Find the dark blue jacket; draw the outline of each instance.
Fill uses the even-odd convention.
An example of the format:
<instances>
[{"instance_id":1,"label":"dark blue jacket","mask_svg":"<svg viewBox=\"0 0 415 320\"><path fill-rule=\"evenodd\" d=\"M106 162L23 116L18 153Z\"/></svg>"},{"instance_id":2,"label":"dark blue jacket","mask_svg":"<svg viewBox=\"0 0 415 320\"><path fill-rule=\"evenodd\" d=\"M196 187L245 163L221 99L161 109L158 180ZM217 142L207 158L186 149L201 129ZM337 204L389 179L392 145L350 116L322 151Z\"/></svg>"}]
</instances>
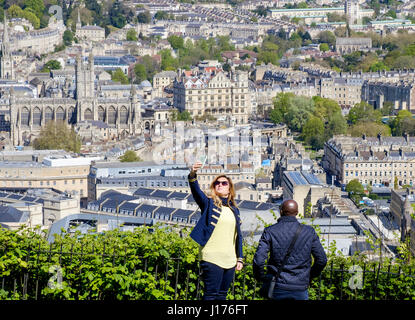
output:
<instances>
[{"instance_id":1,"label":"dark blue jacket","mask_svg":"<svg viewBox=\"0 0 415 320\"><path fill-rule=\"evenodd\" d=\"M291 254L282 270L276 283L275 287L285 290L303 291L307 289L311 278L319 276L327 263L327 258L318 236L312 227L304 225L302 230L298 237ZM299 224L295 216L281 216L276 224L264 229L255 254L253 264L254 277L258 280L263 280L265 275L264 267L269 253L271 253L267 264L276 267L283 259ZM273 273L271 268L267 268L267 273ZM314 263L311 267L312 260L311 256L314 256Z\"/></svg>"},{"instance_id":2,"label":"dark blue jacket","mask_svg":"<svg viewBox=\"0 0 415 320\"><path fill-rule=\"evenodd\" d=\"M188 179L192 194L201 211L201 217L196 225L190 234L190 237L201 246L205 245L209 239L221 214L221 209L214 204L212 198L208 198L200 188L197 179L197 175L191 176L189 175ZM239 209L232 204L230 207L235 215L237 235L235 248L238 261L242 262L243 258L242 241L242 235L240 226L242 222L241 222ZM221 198L223 205L227 205L225 199Z\"/></svg>"}]
</instances>

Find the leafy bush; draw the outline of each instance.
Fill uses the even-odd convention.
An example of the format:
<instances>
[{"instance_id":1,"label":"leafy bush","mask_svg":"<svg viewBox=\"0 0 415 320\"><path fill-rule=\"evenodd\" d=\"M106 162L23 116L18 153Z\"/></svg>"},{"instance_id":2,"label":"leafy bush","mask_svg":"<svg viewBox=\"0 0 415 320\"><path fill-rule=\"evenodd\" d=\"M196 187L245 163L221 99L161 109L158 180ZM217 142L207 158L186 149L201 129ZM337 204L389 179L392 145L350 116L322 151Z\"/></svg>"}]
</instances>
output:
<instances>
[{"instance_id":1,"label":"leafy bush","mask_svg":"<svg viewBox=\"0 0 415 320\"><path fill-rule=\"evenodd\" d=\"M200 299L203 293L203 284L200 280L198 260L198 245L188 237L188 229L178 229L173 226L163 227L159 226L149 227L144 226L128 232L116 230L100 233L82 234L78 231L55 235L54 243L48 243L46 234L38 229L30 229L22 228L16 231L0 228L0 277L2 285L0 289L0 300L41 299L56 300L143 300ZM396 261L385 260L382 264L369 261L361 256L344 257L336 253L335 245L332 243L328 251L329 263L320 278L313 279L310 290L310 299L328 300L349 299L415 299L415 278L410 275L414 266L405 259ZM259 284L254 280L252 270L252 261L257 246L244 243L246 263L242 271L236 272L234 281L228 294L228 299L258 299ZM351 289L350 278L360 276L361 289ZM351 266L359 266L362 271L358 274L350 271ZM402 249L403 256L408 257L407 253Z\"/></svg>"}]
</instances>

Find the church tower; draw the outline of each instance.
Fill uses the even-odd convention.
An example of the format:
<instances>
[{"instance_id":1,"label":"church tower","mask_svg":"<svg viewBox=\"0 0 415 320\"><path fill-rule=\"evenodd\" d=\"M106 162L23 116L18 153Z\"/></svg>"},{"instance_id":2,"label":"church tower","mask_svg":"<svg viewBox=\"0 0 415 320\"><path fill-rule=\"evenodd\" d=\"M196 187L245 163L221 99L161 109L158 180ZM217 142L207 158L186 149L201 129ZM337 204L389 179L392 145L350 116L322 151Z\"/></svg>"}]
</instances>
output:
<instances>
[{"instance_id":1,"label":"church tower","mask_svg":"<svg viewBox=\"0 0 415 320\"><path fill-rule=\"evenodd\" d=\"M81 22L80 13L80 8L78 8L78 19L76 25L76 32L79 32L80 31L82 26Z\"/></svg>"},{"instance_id":2,"label":"church tower","mask_svg":"<svg viewBox=\"0 0 415 320\"><path fill-rule=\"evenodd\" d=\"M348 25L350 25L361 24L360 9L360 7L359 0L346 0L345 3L345 13Z\"/></svg>"},{"instance_id":3,"label":"church tower","mask_svg":"<svg viewBox=\"0 0 415 320\"><path fill-rule=\"evenodd\" d=\"M7 19L5 14L4 17L4 26L2 42L1 49L2 53L1 62L1 78L4 79L14 80L14 71L13 60L11 54L9 38L8 31L8 24Z\"/></svg>"},{"instance_id":4,"label":"church tower","mask_svg":"<svg viewBox=\"0 0 415 320\"><path fill-rule=\"evenodd\" d=\"M88 60L86 64L82 60L81 55L78 55L76 62L75 74L76 84L76 122L87 120L85 114L88 110L95 114L94 102L95 92L95 82L94 61L93 56L91 51Z\"/></svg>"},{"instance_id":5,"label":"church tower","mask_svg":"<svg viewBox=\"0 0 415 320\"><path fill-rule=\"evenodd\" d=\"M78 55L76 62L76 99L78 100L86 98L94 98L95 94L95 87L94 85L95 81L94 62L94 58L91 52L88 59L88 63L84 63L82 60L81 55Z\"/></svg>"}]
</instances>

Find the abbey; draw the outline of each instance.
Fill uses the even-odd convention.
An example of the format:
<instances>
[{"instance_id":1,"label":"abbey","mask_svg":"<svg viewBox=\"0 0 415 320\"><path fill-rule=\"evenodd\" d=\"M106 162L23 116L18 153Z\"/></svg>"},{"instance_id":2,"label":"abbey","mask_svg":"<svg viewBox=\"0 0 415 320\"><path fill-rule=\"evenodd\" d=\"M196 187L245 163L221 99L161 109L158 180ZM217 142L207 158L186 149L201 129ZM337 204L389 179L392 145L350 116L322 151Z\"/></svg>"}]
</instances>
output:
<instances>
[{"instance_id":1,"label":"abbey","mask_svg":"<svg viewBox=\"0 0 415 320\"><path fill-rule=\"evenodd\" d=\"M77 55L75 69L75 80L76 88L73 95L68 94L69 82L61 88L62 94L60 98L52 97L27 97L17 94L11 85L8 97L3 96L0 103L0 108L9 124L8 137L13 146L29 144L39 133L42 127L49 121L64 121L69 125L74 125L86 120L100 121L106 124L116 136L138 135L142 133L141 103L138 98L135 85L131 85L130 95L122 98L116 98L100 97L95 87L94 57L90 53L88 58ZM14 68L8 41L7 23L3 35L1 66L1 77L3 81L13 80Z\"/></svg>"}]
</instances>

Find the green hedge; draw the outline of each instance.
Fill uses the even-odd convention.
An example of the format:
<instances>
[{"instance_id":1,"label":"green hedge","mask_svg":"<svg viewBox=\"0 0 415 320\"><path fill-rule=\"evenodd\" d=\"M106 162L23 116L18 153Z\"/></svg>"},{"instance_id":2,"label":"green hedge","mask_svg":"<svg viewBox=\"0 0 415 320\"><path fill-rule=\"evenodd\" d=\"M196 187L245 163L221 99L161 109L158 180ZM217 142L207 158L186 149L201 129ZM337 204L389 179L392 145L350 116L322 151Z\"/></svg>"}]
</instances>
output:
<instances>
[{"instance_id":1,"label":"green hedge","mask_svg":"<svg viewBox=\"0 0 415 320\"><path fill-rule=\"evenodd\" d=\"M203 294L203 284L199 278L198 245L188 237L188 230L181 230L171 227L159 227L137 227L134 232L123 232L116 230L98 234L65 233L61 236L56 236L52 244L48 244L46 235L38 230L22 229L16 231L0 228L0 299L57 300L111 300L200 299ZM314 279L310 289L310 299L328 300L349 299L413 299L415 295L415 279L412 275L413 264L409 262L384 260L383 264L367 262L363 256L345 257L335 254L334 248L330 248L329 262L320 278ZM245 244L244 249L246 264L243 270L237 273L228 295L228 299L259 299L258 295L259 285L252 276L252 261L256 246ZM359 277L357 273L349 272L352 265L358 265L366 272L360 274L363 280L361 289L351 289L349 282L351 277ZM58 268L61 272L61 282L59 278Z\"/></svg>"}]
</instances>

